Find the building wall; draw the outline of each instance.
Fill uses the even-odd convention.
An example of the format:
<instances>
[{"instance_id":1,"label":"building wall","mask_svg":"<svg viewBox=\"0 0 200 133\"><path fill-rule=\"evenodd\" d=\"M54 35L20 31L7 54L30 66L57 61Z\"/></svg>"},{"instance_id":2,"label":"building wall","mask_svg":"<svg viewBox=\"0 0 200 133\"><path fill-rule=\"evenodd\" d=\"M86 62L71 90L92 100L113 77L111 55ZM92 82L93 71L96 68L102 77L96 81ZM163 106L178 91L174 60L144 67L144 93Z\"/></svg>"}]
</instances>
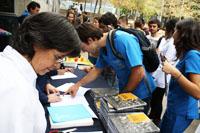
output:
<instances>
[{"instance_id":1,"label":"building wall","mask_svg":"<svg viewBox=\"0 0 200 133\"><path fill-rule=\"evenodd\" d=\"M14 6L15 4L15 14L18 16L20 16L24 10L25 10L27 5L31 0L13 0L15 1Z\"/></svg>"},{"instance_id":2,"label":"building wall","mask_svg":"<svg viewBox=\"0 0 200 133\"><path fill-rule=\"evenodd\" d=\"M59 0L34 0L34 1L39 3L41 7L40 10L40 12L50 11L51 12L59 12L60 7L59 4ZM32 1L33 0L15 0L15 13L17 16L21 15L24 10L25 10L28 3Z\"/></svg>"}]
</instances>

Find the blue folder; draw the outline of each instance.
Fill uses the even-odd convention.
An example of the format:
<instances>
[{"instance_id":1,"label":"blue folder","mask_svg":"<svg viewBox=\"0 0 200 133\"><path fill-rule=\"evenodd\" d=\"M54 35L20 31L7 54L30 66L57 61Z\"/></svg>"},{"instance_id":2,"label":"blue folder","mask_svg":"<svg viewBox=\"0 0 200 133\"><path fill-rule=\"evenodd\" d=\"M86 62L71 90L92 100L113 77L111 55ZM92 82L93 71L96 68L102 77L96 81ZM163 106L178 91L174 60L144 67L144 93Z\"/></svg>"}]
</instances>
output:
<instances>
[{"instance_id":1,"label":"blue folder","mask_svg":"<svg viewBox=\"0 0 200 133\"><path fill-rule=\"evenodd\" d=\"M48 110L51 118L54 123L57 123L70 121L83 119L92 118L91 114L90 114L84 106L85 105L79 104L74 105L61 106L53 107L48 107Z\"/></svg>"}]
</instances>

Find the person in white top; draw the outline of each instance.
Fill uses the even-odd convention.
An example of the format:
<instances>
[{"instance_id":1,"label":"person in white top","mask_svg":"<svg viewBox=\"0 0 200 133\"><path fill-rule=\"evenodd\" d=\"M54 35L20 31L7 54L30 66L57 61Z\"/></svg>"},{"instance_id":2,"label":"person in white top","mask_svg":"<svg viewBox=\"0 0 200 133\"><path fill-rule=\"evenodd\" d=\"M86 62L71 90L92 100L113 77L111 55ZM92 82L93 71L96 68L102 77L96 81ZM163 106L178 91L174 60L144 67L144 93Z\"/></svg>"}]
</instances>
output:
<instances>
[{"instance_id":1,"label":"person in white top","mask_svg":"<svg viewBox=\"0 0 200 133\"><path fill-rule=\"evenodd\" d=\"M32 15L25 20L17 32L14 42L11 46L7 46L0 54L0 103L1 107L0 112L0 133L44 133L46 129L46 122L44 110L39 100L38 93L36 86L36 82L37 74L42 75L46 73L53 69L60 59L61 59L65 56L69 56L78 55L80 52L80 41L78 36L73 26L62 16L55 14L44 12L36 15Z\"/></svg>"},{"instance_id":2,"label":"person in white top","mask_svg":"<svg viewBox=\"0 0 200 133\"><path fill-rule=\"evenodd\" d=\"M157 52L159 56L160 60L160 65L156 71L152 74L157 87L155 91L154 91L152 95L151 106L151 111L149 117L154 120L152 121L157 125L159 125L160 121L161 114L162 110L162 102L163 96L166 90L170 79L170 75L166 75L165 77L165 73L162 70L162 63L161 56L170 62L170 64L171 64L175 65L176 59L176 49L175 49L173 36L174 30L177 20L173 19L170 20L169 19L165 25L166 28L165 35L161 40L159 45L158 43L158 47Z\"/></svg>"}]
</instances>

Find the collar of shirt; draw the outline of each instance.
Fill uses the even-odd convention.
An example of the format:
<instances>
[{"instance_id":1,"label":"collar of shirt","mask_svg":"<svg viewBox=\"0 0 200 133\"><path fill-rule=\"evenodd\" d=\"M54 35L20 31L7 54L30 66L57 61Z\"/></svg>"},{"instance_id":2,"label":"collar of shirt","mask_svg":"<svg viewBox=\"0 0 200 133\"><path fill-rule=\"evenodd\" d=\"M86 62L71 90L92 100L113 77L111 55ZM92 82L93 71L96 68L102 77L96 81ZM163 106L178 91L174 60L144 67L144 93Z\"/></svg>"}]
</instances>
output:
<instances>
[{"instance_id":1,"label":"collar of shirt","mask_svg":"<svg viewBox=\"0 0 200 133\"><path fill-rule=\"evenodd\" d=\"M35 87L36 85L36 81L37 75L34 70L30 63L27 61L25 57L24 57L18 52L10 46L8 46L4 49L3 54L6 57L15 64L16 69L18 69L23 76L24 76L27 81Z\"/></svg>"}]
</instances>

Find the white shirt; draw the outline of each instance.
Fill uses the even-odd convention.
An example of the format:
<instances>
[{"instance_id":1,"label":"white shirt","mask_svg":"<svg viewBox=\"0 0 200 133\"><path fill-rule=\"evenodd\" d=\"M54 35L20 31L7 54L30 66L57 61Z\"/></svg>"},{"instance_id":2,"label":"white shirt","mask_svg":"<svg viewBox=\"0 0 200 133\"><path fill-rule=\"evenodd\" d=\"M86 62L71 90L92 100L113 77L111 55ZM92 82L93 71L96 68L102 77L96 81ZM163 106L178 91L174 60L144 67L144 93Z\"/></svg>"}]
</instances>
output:
<instances>
[{"instance_id":1,"label":"white shirt","mask_svg":"<svg viewBox=\"0 0 200 133\"><path fill-rule=\"evenodd\" d=\"M150 35L145 36L147 37L151 44L154 44L152 45L156 48L157 47L157 43L159 39L161 36L153 37Z\"/></svg>"},{"instance_id":2,"label":"white shirt","mask_svg":"<svg viewBox=\"0 0 200 133\"><path fill-rule=\"evenodd\" d=\"M24 57L11 47L7 46L4 51L0 53L0 107L1 105L0 114L0 132L3 133L44 133L46 129L46 124L45 113L43 108L39 100L38 92L36 88L36 80L37 76L35 72L30 64Z\"/></svg>"},{"instance_id":3,"label":"white shirt","mask_svg":"<svg viewBox=\"0 0 200 133\"><path fill-rule=\"evenodd\" d=\"M167 39L167 40L164 38L163 37L158 48L158 54L160 59L160 53L166 57L170 64L175 65L176 61L176 50L174 44L174 40L172 36L171 38ZM164 88L165 88L165 78L163 70L162 72L161 63L160 65L156 71L152 74L155 79L154 78L157 87ZM168 84L170 79L170 75L168 73L167 78L167 84Z\"/></svg>"}]
</instances>

